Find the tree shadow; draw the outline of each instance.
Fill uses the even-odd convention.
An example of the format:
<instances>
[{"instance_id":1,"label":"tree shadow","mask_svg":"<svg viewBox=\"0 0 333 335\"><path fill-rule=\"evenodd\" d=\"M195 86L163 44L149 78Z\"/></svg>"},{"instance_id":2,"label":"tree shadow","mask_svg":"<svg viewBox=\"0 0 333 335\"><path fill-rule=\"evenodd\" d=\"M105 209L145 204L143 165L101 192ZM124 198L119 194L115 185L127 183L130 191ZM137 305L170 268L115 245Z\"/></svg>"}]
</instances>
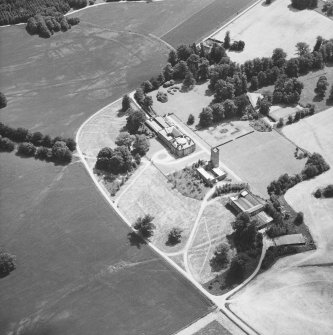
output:
<instances>
[{"instance_id":1,"label":"tree shadow","mask_svg":"<svg viewBox=\"0 0 333 335\"><path fill-rule=\"evenodd\" d=\"M311 100L314 102L319 102L323 100L325 98L323 96L315 95L313 99Z\"/></svg>"},{"instance_id":2,"label":"tree shadow","mask_svg":"<svg viewBox=\"0 0 333 335\"><path fill-rule=\"evenodd\" d=\"M141 236L134 232L131 232L127 234L127 236L131 246L135 246L136 247L139 249L141 249L141 246L147 244L146 242Z\"/></svg>"},{"instance_id":3,"label":"tree shadow","mask_svg":"<svg viewBox=\"0 0 333 335\"><path fill-rule=\"evenodd\" d=\"M326 106L333 106L333 99L326 99Z\"/></svg>"},{"instance_id":4,"label":"tree shadow","mask_svg":"<svg viewBox=\"0 0 333 335\"><path fill-rule=\"evenodd\" d=\"M299 12L302 10L297 9L292 6L292 4L290 4L287 6L290 11L295 12Z\"/></svg>"}]
</instances>

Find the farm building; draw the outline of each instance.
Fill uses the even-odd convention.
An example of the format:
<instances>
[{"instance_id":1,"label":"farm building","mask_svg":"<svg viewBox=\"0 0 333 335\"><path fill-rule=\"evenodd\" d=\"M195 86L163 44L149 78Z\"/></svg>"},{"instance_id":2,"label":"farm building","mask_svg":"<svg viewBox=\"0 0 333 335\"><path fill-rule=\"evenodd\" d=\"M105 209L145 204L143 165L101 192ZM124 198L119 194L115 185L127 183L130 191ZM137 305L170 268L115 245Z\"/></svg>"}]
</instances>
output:
<instances>
[{"instance_id":1,"label":"farm building","mask_svg":"<svg viewBox=\"0 0 333 335\"><path fill-rule=\"evenodd\" d=\"M262 211L263 211L264 207L264 205L258 201L255 197L246 190L242 190L238 195L229 197L229 203L236 211L240 213L242 212L247 213L251 216L253 216L257 214Z\"/></svg>"},{"instance_id":2,"label":"farm building","mask_svg":"<svg viewBox=\"0 0 333 335\"><path fill-rule=\"evenodd\" d=\"M162 142L164 144L168 147L172 154L178 157L183 157L195 151L195 144L193 140L188 136L184 134L174 125L171 122L160 116L148 119L146 122L147 126L153 130L157 135L157 136Z\"/></svg>"}]
</instances>

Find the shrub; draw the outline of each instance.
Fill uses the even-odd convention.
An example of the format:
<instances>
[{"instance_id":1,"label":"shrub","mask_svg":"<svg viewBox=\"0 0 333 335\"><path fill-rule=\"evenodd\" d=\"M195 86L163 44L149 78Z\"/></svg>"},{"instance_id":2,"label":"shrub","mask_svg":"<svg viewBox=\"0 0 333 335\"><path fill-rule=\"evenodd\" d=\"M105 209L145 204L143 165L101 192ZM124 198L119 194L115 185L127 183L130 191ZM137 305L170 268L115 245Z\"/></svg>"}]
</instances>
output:
<instances>
[{"instance_id":1,"label":"shrub","mask_svg":"<svg viewBox=\"0 0 333 335\"><path fill-rule=\"evenodd\" d=\"M168 98L167 93L166 93L159 91L158 91L156 95L157 100L163 103L167 102L168 100Z\"/></svg>"},{"instance_id":2,"label":"shrub","mask_svg":"<svg viewBox=\"0 0 333 335\"><path fill-rule=\"evenodd\" d=\"M195 119L193 115L194 114L190 114L187 121L187 125L193 125L195 121Z\"/></svg>"},{"instance_id":3,"label":"shrub","mask_svg":"<svg viewBox=\"0 0 333 335\"><path fill-rule=\"evenodd\" d=\"M181 242L181 235L183 231L179 228L172 228L168 235L168 239L167 244L171 245L175 245Z\"/></svg>"}]
</instances>

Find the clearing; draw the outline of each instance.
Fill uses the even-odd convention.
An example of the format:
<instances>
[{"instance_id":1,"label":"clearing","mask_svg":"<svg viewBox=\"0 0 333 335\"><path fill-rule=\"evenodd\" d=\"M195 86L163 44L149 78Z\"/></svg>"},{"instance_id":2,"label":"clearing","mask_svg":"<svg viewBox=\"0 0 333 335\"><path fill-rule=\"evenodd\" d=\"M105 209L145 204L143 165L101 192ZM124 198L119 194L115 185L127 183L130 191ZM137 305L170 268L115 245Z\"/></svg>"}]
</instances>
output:
<instances>
[{"instance_id":1,"label":"clearing","mask_svg":"<svg viewBox=\"0 0 333 335\"><path fill-rule=\"evenodd\" d=\"M333 178L333 135L333 107L323 112L302 120L283 129L284 134L301 146L310 151L315 151L323 155L331 167L329 171L311 180L298 184L286 193L285 198L295 210L304 212L305 223L309 228L317 246L317 250L284 258L280 260L269 270L256 278L233 298L231 309L235 312L245 321L253 325L259 333L268 333L310 335L318 333L328 335L332 333L333 321L331 316L333 312L332 298L333 284L333 273L332 269L333 257L333 199L315 199L311 193L317 188L328 184Z\"/></svg>"},{"instance_id":2,"label":"clearing","mask_svg":"<svg viewBox=\"0 0 333 335\"><path fill-rule=\"evenodd\" d=\"M152 238L152 242L160 249L164 251L176 251L182 248L185 244L190 233L200 207L200 201L189 198L184 196L174 189L161 172L156 169L153 165L149 165L141 175L127 190L124 194L122 193L120 199L116 197L120 209L129 222L134 223L138 217L147 214L154 216L154 223L157 227ZM178 227L183 230L181 243L171 246L166 245L168 234L173 227Z\"/></svg>"},{"instance_id":3,"label":"clearing","mask_svg":"<svg viewBox=\"0 0 333 335\"><path fill-rule=\"evenodd\" d=\"M274 1L268 6L262 1L241 16L240 19L237 19L211 37L214 39L223 41L226 32L230 31L231 40L243 40L245 44L244 52L228 52L231 59L239 63L243 63L247 60L259 57L266 57L271 56L274 49L281 47L281 41L284 41L282 46L289 58L294 57L296 52L295 45L299 42L306 42L312 47L315 43L317 35L321 35L324 38L328 39L332 37L333 21L314 10L307 10L299 11L291 7L290 0L280 0Z\"/></svg>"},{"instance_id":4,"label":"clearing","mask_svg":"<svg viewBox=\"0 0 333 335\"><path fill-rule=\"evenodd\" d=\"M284 173L293 174L299 173L304 168L305 160L296 159L294 156L295 146L274 130L270 132L254 132L219 147L220 153L220 160L236 173L243 181L250 184L251 191L267 199L267 186L274 180Z\"/></svg>"}]
</instances>

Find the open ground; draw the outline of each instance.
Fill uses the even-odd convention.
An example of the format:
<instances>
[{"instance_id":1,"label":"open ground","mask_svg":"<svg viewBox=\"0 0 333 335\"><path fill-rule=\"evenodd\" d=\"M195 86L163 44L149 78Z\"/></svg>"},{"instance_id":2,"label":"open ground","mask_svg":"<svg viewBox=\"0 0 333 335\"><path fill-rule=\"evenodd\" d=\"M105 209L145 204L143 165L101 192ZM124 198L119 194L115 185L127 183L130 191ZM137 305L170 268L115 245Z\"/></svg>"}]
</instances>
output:
<instances>
[{"instance_id":1,"label":"open ground","mask_svg":"<svg viewBox=\"0 0 333 335\"><path fill-rule=\"evenodd\" d=\"M317 35L321 35L324 38L328 39L332 37L333 21L313 10L307 10L299 11L291 7L290 0L280 0L274 1L268 6L262 1L244 14L241 18L234 21L212 36L213 39L223 41L226 32L230 31L231 40L243 40L245 43L245 48L243 52L230 52L229 55L234 62L243 63L247 60L259 57L266 57L271 56L274 49L282 47L290 58L296 55L295 45L299 42L306 42L312 47L315 43Z\"/></svg>"},{"instance_id":2,"label":"open ground","mask_svg":"<svg viewBox=\"0 0 333 335\"><path fill-rule=\"evenodd\" d=\"M284 128L283 133L300 146L312 152L319 152L331 166L330 170L315 178L297 185L288 191L285 197L289 204L297 211L303 211L306 223L309 228L317 246L317 250L284 258L278 261L272 269L260 275L234 297L230 307L235 312L244 320L254 325L260 333L285 334L331 334L333 325L332 315L333 311L332 298L333 284L333 199L315 199L312 194L316 188L332 183L333 175L332 169L333 163L333 109L331 108L321 113Z\"/></svg>"},{"instance_id":3,"label":"open ground","mask_svg":"<svg viewBox=\"0 0 333 335\"><path fill-rule=\"evenodd\" d=\"M262 197L267 198L267 186L274 180L284 173L295 174L300 172L304 168L305 161L294 157L296 146L283 137L275 131L267 132L258 132L256 131L252 133L228 143L219 147L220 153L220 159L238 175L245 182L249 183L252 191Z\"/></svg>"}]
</instances>

